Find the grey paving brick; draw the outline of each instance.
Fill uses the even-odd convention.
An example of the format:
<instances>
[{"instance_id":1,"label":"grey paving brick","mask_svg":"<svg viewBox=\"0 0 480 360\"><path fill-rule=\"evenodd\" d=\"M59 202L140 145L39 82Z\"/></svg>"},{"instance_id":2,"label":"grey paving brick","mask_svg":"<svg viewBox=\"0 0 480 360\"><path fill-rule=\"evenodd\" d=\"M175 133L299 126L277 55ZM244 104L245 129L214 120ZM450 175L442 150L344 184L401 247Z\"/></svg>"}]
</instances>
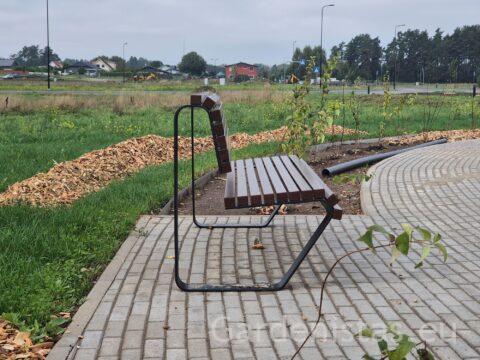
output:
<instances>
[{"instance_id":1,"label":"grey paving brick","mask_svg":"<svg viewBox=\"0 0 480 360\"><path fill-rule=\"evenodd\" d=\"M100 356L116 356L119 352L121 344L122 338L118 337L116 338L103 338L100 350Z\"/></svg>"},{"instance_id":2,"label":"grey paving brick","mask_svg":"<svg viewBox=\"0 0 480 360\"><path fill-rule=\"evenodd\" d=\"M454 143L402 154L377 164L370 171L375 174L370 181L362 184L362 206L366 215L348 215L328 226L321 241L314 247L286 290L276 293L185 294L177 289L173 280L173 259L164 258L173 254L172 216L142 217L140 223L150 224L149 231L139 236L88 322L75 358L121 358L175 359L290 358L306 332L307 326L312 327L318 311L319 290L328 268L339 256L362 247L357 239L370 224L377 223L397 231L402 223L411 222L441 233L449 251L447 264L433 251L423 268L415 270L413 261L401 257L393 269L389 269L390 254L386 251L356 254L343 261L328 283L322 310L321 332L307 344L301 355L305 359L329 359L360 358L366 350L376 352L378 346L358 341L353 335L360 325L358 320L380 329L388 322L394 322L402 331L415 337L426 326L430 326L432 349L438 359L475 359L480 355L480 275L478 239L480 206L480 179L475 171L480 167L480 140ZM191 217L181 217L180 233L182 237L182 273L186 277L192 269L191 278L200 281L207 279L216 282L228 280L249 283L254 279L273 281L283 274L291 263L293 254L297 253L321 220L320 216L288 216L276 217L273 226L259 230L229 229L201 230L192 225ZM233 216L223 218L211 217L207 221L249 222L259 220L251 216ZM251 237L261 237L266 249L261 252L250 252ZM303 324L303 332L295 328ZM438 329L446 328L444 336Z\"/></svg>"},{"instance_id":3,"label":"grey paving brick","mask_svg":"<svg viewBox=\"0 0 480 360\"><path fill-rule=\"evenodd\" d=\"M163 357L164 349L164 340L160 339L150 339L145 341L144 353L144 357L147 358L157 358L155 357L161 358Z\"/></svg>"}]
</instances>

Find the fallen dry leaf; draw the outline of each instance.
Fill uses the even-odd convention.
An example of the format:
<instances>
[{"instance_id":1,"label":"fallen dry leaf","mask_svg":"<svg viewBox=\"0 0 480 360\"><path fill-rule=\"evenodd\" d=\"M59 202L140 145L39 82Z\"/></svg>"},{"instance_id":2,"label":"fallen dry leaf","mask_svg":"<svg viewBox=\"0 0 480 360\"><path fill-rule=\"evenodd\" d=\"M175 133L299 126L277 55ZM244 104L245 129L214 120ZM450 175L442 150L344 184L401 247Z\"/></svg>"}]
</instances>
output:
<instances>
[{"instance_id":1,"label":"fallen dry leaf","mask_svg":"<svg viewBox=\"0 0 480 360\"><path fill-rule=\"evenodd\" d=\"M30 350L33 352L39 352L40 350L49 349L53 348L54 342L44 342L42 343L36 344L32 346L31 346Z\"/></svg>"},{"instance_id":2,"label":"fallen dry leaf","mask_svg":"<svg viewBox=\"0 0 480 360\"><path fill-rule=\"evenodd\" d=\"M70 319L71 317L71 313L69 312L60 312L58 315L63 318L66 319Z\"/></svg>"},{"instance_id":3,"label":"fallen dry leaf","mask_svg":"<svg viewBox=\"0 0 480 360\"><path fill-rule=\"evenodd\" d=\"M258 250L262 250L266 248L265 247L257 237L254 241L254 246L253 244L252 249Z\"/></svg>"},{"instance_id":4,"label":"fallen dry leaf","mask_svg":"<svg viewBox=\"0 0 480 360\"><path fill-rule=\"evenodd\" d=\"M13 341L14 344L18 346L24 347L28 347L32 346L32 342L30 338L30 334L26 332L18 332L15 337Z\"/></svg>"},{"instance_id":5,"label":"fallen dry leaf","mask_svg":"<svg viewBox=\"0 0 480 360\"><path fill-rule=\"evenodd\" d=\"M6 344L2 346L3 349L7 351L13 351L15 348L15 346L10 344Z\"/></svg>"}]
</instances>

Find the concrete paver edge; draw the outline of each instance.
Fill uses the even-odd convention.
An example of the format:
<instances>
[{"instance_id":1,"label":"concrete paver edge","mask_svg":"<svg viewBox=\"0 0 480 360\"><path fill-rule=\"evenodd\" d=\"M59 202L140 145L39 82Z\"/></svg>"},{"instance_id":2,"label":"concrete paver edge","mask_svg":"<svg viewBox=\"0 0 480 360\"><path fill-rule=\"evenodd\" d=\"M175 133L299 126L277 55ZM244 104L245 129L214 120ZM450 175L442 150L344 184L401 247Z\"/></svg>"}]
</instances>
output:
<instances>
[{"instance_id":1,"label":"concrete paver edge","mask_svg":"<svg viewBox=\"0 0 480 360\"><path fill-rule=\"evenodd\" d=\"M64 335L56 344L48 356L48 360L63 360L68 358L74 351L80 336L83 332L94 313L100 302L112 283L134 244L140 235L137 227L123 243L94 286L87 296L86 300L80 307L74 316Z\"/></svg>"}]
</instances>

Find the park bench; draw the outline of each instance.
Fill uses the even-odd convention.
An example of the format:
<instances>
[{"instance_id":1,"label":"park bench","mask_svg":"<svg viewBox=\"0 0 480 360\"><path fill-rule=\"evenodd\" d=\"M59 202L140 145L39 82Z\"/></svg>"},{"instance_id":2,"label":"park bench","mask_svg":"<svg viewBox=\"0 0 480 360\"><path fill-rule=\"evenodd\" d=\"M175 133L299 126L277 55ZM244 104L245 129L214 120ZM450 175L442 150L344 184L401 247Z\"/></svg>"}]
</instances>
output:
<instances>
[{"instance_id":1,"label":"park bench","mask_svg":"<svg viewBox=\"0 0 480 360\"><path fill-rule=\"evenodd\" d=\"M191 94L190 104L178 108L174 117L174 234L175 260L175 280L179 288L185 291L218 291L276 291L284 288L332 219L342 219L342 210L338 204L338 198L304 160L292 155L280 155L231 161L227 123L219 96L212 93ZM179 272L180 253L178 223L178 123L180 114L183 109L190 109L191 151L191 185L193 222L197 227L210 229L221 228L261 228L269 226L283 204L294 204L312 202L320 202L326 210L326 215L290 267L280 280L273 284L254 284L250 285L236 284L188 284L181 279ZM226 181L224 203L226 209L233 209L266 206L274 206L272 213L262 224L208 224L199 222L196 217L195 208L195 193L194 114L196 108L202 109L208 114L219 173L226 174Z\"/></svg>"}]
</instances>

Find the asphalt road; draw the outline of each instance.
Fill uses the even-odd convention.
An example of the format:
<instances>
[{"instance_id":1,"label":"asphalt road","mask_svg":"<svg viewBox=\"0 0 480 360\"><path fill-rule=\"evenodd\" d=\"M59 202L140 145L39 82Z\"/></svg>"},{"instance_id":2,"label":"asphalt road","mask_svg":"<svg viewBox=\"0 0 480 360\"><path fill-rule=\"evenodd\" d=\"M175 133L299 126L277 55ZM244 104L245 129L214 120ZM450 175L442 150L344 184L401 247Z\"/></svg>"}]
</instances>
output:
<instances>
[{"instance_id":1,"label":"asphalt road","mask_svg":"<svg viewBox=\"0 0 480 360\"><path fill-rule=\"evenodd\" d=\"M183 92L192 92L189 90L0 90L0 94L7 95L87 95L92 95L96 96L107 95L129 95L145 93L148 94L165 94ZM433 94L435 93L442 94L446 91L446 87L413 87L399 87L395 90L391 89L391 94L412 94L416 93L423 94L429 93ZM455 89L455 93L460 93L465 94L472 93L472 89L464 88ZM370 94L383 94L383 89L372 89ZM339 94L343 93L343 89L330 89L330 93ZM367 94L367 89L359 89L353 91L357 94ZM344 93L351 93L351 89L346 89ZM239 91L237 90L224 90L224 92L233 91ZM321 91L317 90L313 89L313 91Z\"/></svg>"}]
</instances>

